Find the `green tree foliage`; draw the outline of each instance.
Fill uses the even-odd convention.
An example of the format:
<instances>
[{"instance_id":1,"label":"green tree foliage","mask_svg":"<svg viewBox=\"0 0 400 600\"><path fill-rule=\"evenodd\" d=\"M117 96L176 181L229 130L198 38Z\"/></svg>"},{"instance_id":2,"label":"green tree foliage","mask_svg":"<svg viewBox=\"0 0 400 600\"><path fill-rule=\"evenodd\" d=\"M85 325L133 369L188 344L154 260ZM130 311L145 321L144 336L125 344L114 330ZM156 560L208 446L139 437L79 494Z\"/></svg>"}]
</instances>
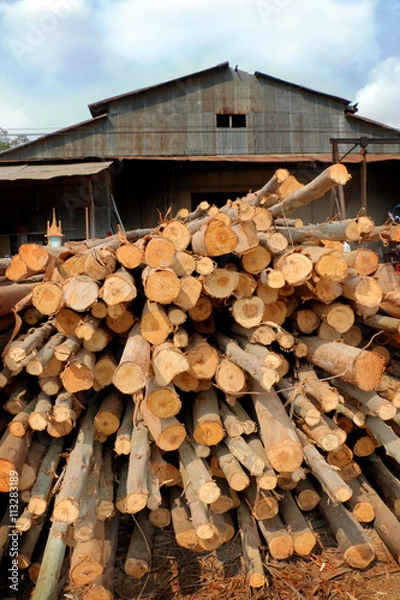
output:
<instances>
[{"instance_id":1,"label":"green tree foliage","mask_svg":"<svg viewBox=\"0 0 400 600\"><path fill-rule=\"evenodd\" d=\"M0 152L16 147L29 141L28 137L24 135L19 135L13 136L9 135L8 131L0 127Z\"/></svg>"}]
</instances>

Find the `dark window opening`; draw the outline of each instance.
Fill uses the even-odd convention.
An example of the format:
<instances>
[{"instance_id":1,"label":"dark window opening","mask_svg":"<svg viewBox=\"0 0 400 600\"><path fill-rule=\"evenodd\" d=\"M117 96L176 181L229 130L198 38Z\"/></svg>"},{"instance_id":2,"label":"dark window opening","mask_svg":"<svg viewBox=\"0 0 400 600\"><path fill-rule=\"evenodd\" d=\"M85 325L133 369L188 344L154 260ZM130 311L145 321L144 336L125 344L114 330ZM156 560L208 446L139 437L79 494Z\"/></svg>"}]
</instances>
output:
<instances>
[{"instance_id":1,"label":"dark window opening","mask_svg":"<svg viewBox=\"0 0 400 600\"><path fill-rule=\"evenodd\" d=\"M217 128L242 128L246 127L246 114L216 114L216 124Z\"/></svg>"},{"instance_id":2,"label":"dark window opening","mask_svg":"<svg viewBox=\"0 0 400 600\"><path fill-rule=\"evenodd\" d=\"M222 128L229 128L230 126L230 115L226 114L217 114L216 117L216 123L217 127Z\"/></svg>"},{"instance_id":3,"label":"dark window opening","mask_svg":"<svg viewBox=\"0 0 400 600\"><path fill-rule=\"evenodd\" d=\"M234 114L232 115L231 116L232 128L237 128L246 127L246 115L244 114Z\"/></svg>"}]
</instances>

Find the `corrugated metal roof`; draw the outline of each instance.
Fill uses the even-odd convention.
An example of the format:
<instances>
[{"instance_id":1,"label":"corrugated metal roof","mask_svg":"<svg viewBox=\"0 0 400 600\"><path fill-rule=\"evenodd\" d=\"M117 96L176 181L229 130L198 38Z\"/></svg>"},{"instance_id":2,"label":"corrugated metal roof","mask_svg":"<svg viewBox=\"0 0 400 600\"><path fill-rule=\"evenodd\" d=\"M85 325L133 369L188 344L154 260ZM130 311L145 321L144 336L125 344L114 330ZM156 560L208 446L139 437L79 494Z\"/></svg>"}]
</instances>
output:
<instances>
[{"instance_id":1,"label":"corrugated metal roof","mask_svg":"<svg viewBox=\"0 0 400 600\"><path fill-rule=\"evenodd\" d=\"M323 96L337 100L341 102L346 105L350 104L351 101L335 95L315 90L314 89L299 85L280 78L277 78L259 71L255 71L254 75L257 77L263 78L285 84L295 88L299 90L302 90L310 92L319 96Z\"/></svg>"},{"instance_id":2,"label":"corrugated metal roof","mask_svg":"<svg viewBox=\"0 0 400 600\"><path fill-rule=\"evenodd\" d=\"M0 166L0 181L33 180L49 180L57 177L82 176L95 174L109 167L113 161L106 161L108 162L86 163L52 164L33 165L29 164Z\"/></svg>"},{"instance_id":3,"label":"corrugated metal roof","mask_svg":"<svg viewBox=\"0 0 400 600\"><path fill-rule=\"evenodd\" d=\"M150 86L149 86L111 97L89 104L88 107L93 116L99 116L107 112L108 106L111 102L135 95L143 93L165 86L173 84L173 83L182 82L190 78L214 71L229 67L229 62L226 61L210 68L171 80Z\"/></svg>"},{"instance_id":4,"label":"corrugated metal roof","mask_svg":"<svg viewBox=\"0 0 400 600\"><path fill-rule=\"evenodd\" d=\"M239 162L246 163L250 162L259 163L285 163L316 162L332 163L332 154L265 154L263 155L196 155L178 156L174 155L166 156L167 155L160 156L154 155L150 156L134 155L115 156L114 159L119 160L169 161L186 162L184 161L201 162ZM382 161L395 160L400 160L400 154L371 154L367 153L366 158L369 163ZM362 156L358 153L348 155L340 162L347 163L358 163L362 161Z\"/></svg>"}]
</instances>

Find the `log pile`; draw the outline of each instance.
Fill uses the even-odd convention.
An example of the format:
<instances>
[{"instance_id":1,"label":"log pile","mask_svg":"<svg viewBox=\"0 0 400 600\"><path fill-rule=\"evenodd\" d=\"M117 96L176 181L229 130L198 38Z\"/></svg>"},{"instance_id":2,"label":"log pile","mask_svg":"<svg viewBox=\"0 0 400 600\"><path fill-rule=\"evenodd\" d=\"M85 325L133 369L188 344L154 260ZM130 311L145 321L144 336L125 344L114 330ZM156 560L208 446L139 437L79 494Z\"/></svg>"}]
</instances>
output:
<instances>
[{"instance_id":1,"label":"log pile","mask_svg":"<svg viewBox=\"0 0 400 600\"><path fill-rule=\"evenodd\" d=\"M11 524L5 514L1 525L13 524L21 535L18 568L32 567L40 531L46 518L52 521L37 577L34 599L53 597L66 547L71 546L70 585L84 589L84 598L112 598L112 583L120 514L133 514L136 524L125 562L126 574L139 579L150 569L151 544L155 529L172 525L178 545L196 552L217 549L240 530L249 586L262 587L266 581L259 547L265 545L273 558L286 559L294 553L307 557L317 543L306 514L318 506L335 535L345 561L354 568L367 568L376 553L361 523L371 522L396 559L400 562L400 437L400 278L391 265L379 264L377 253L363 245L363 241L399 242L399 227L386 225L378 227L367 217L307 226L287 215L350 178L344 165L331 166L305 187L280 168L262 189L217 209L203 202L192 214L184 210L150 230L140 230L54 249L32 244L23 245L5 272L10 281L38 280L0 286L3 350L0 458L0 492L10 492L17 473L20 512ZM1 538L0 555L6 556L7 538ZM355 249L345 253L343 242Z\"/></svg>"}]
</instances>

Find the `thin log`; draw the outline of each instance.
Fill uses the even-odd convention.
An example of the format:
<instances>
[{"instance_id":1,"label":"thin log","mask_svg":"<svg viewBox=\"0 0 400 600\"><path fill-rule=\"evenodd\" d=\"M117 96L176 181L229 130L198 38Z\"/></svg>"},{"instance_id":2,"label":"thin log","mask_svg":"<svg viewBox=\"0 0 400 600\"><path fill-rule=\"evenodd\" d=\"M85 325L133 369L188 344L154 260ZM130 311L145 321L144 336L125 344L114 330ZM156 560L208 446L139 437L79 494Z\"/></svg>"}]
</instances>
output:
<instances>
[{"instance_id":1,"label":"thin log","mask_svg":"<svg viewBox=\"0 0 400 600\"><path fill-rule=\"evenodd\" d=\"M36 585L33 593L32 600L55 600L58 596L58 583L61 573L66 547L66 540L69 527L69 524L53 522L48 537Z\"/></svg>"},{"instance_id":2,"label":"thin log","mask_svg":"<svg viewBox=\"0 0 400 600\"><path fill-rule=\"evenodd\" d=\"M246 581L251 588L260 588L264 586L266 582L260 551L259 549L261 545L255 521L245 503L242 502L237 511L239 524L239 528L245 562L246 572Z\"/></svg>"},{"instance_id":3,"label":"thin log","mask_svg":"<svg viewBox=\"0 0 400 600\"><path fill-rule=\"evenodd\" d=\"M279 504L280 512L283 520L288 527L293 541L293 549L295 553L301 556L306 556L311 553L317 541L315 534L311 530L294 499L290 491L286 491Z\"/></svg>"},{"instance_id":4,"label":"thin log","mask_svg":"<svg viewBox=\"0 0 400 600\"><path fill-rule=\"evenodd\" d=\"M149 572L151 564L151 556L153 540L155 531L154 526L148 517L147 511L141 511L137 516L126 557L124 567L125 573L134 579L141 579L145 574Z\"/></svg>"},{"instance_id":5,"label":"thin log","mask_svg":"<svg viewBox=\"0 0 400 600\"><path fill-rule=\"evenodd\" d=\"M125 394L132 394L144 388L147 383L150 365L150 345L142 336L140 332L140 325L136 324L131 330L127 340L118 366L113 375L113 383L118 390Z\"/></svg>"}]
</instances>

